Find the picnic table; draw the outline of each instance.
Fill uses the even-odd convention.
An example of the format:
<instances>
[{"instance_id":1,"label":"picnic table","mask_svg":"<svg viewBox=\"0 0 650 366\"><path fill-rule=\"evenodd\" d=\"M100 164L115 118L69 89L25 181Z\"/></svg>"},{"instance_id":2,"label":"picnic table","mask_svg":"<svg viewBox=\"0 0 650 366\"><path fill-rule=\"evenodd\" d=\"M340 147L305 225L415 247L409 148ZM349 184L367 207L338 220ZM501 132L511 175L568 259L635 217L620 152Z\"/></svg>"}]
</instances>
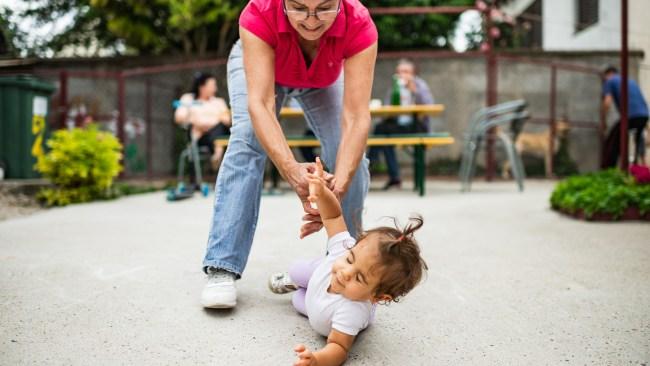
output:
<instances>
[{"instance_id":1,"label":"picnic table","mask_svg":"<svg viewBox=\"0 0 650 366\"><path fill-rule=\"evenodd\" d=\"M372 135L368 137L367 146L383 146L387 145L400 146L414 146L414 190L418 192L420 196L424 196L425 190L426 175L425 168L425 149L433 147L448 146L454 143L454 138L447 133L422 133L424 134L392 135ZM320 141L313 136L286 136L288 147L316 147L320 146ZM228 142L228 137L221 137L216 140L219 146L227 146Z\"/></svg>"},{"instance_id":2,"label":"picnic table","mask_svg":"<svg viewBox=\"0 0 650 366\"><path fill-rule=\"evenodd\" d=\"M397 134L385 135L369 135L367 142L367 146L414 146L414 191L418 192L420 196L424 196L426 176L425 167L425 152L427 148L448 146L454 143L454 138L447 132L434 133ZM372 117L392 117L407 114L437 116L444 112L444 104L428 104L423 105L395 106L391 105L370 107L370 113ZM285 136L289 147L320 147L320 141L312 136L299 135L301 136ZM280 112L280 118L296 118L303 117L303 110L298 108L283 107ZM216 140L219 146L227 146L229 137L221 137ZM274 185L277 185L277 172L274 171Z\"/></svg>"},{"instance_id":3,"label":"picnic table","mask_svg":"<svg viewBox=\"0 0 650 366\"><path fill-rule=\"evenodd\" d=\"M388 117L406 114L415 114L419 116L426 115L433 116L437 116L444 112L444 105L440 104L427 104L425 105L419 105L397 106L390 105L371 107L369 109L372 117ZM298 108L283 107L280 112L280 118L298 118L303 116L303 110Z\"/></svg>"}]
</instances>

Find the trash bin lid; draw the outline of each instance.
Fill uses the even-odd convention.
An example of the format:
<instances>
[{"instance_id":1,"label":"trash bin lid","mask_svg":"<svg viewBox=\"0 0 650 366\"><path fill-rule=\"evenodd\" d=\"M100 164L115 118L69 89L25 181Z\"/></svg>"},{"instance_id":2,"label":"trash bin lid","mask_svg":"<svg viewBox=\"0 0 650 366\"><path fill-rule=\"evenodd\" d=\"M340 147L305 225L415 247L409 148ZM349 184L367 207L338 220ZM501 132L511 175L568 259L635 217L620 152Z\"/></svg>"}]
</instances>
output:
<instances>
[{"instance_id":1,"label":"trash bin lid","mask_svg":"<svg viewBox=\"0 0 650 366\"><path fill-rule=\"evenodd\" d=\"M16 75L14 76L6 76L0 77L0 86L11 86L38 91L49 94L53 92L56 88L53 84L44 80L35 77L30 75Z\"/></svg>"}]
</instances>

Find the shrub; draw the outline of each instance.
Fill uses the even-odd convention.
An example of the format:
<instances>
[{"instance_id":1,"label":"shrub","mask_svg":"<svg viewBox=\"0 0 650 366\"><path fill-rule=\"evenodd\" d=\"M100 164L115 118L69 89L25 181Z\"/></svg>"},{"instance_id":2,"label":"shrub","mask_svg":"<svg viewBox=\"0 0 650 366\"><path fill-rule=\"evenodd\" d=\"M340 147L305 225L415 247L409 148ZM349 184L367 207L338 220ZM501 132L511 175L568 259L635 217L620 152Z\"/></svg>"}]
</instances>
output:
<instances>
[{"instance_id":1,"label":"shrub","mask_svg":"<svg viewBox=\"0 0 650 366\"><path fill-rule=\"evenodd\" d=\"M615 168L606 171L570 177L558 183L550 198L552 208L573 214L582 211L587 219L598 213L611 214L614 219L619 219L628 208L637 208L642 216L650 212L650 185L637 184L632 177Z\"/></svg>"},{"instance_id":2,"label":"shrub","mask_svg":"<svg viewBox=\"0 0 650 366\"><path fill-rule=\"evenodd\" d=\"M36 168L42 175L50 180L54 187L41 189L37 197L49 206L61 206L73 203L86 202L96 199L107 198L111 196L110 189L114 179L122 169L120 163L122 146L112 134L99 131L96 125L91 124L84 129L62 130L56 131L48 142L49 152L38 160Z\"/></svg>"}]
</instances>

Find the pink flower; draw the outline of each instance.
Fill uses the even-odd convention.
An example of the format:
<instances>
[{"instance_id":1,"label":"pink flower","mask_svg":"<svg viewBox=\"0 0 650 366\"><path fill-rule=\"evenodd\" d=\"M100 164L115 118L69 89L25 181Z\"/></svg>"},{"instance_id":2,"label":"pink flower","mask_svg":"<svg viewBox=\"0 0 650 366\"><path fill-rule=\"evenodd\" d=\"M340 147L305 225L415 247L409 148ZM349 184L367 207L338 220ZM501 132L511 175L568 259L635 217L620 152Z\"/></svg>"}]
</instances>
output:
<instances>
[{"instance_id":1,"label":"pink flower","mask_svg":"<svg viewBox=\"0 0 650 366\"><path fill-rule=\"evenodd\" d=\"M631 165L629 169L630 173L635 179L637 183L642 184L646 184L650 183L650 169L646 166L634 164L632 165Z\"/></svg>"},{"instance_id":2,"label":"pink flower","mask_svg":"<svg viewBox=\"0 0 650 366\"><path fill-rule=\"evenodd\" d=\"M490 28L490 35L494 38L499 38L501 34L500 33L500 29L497 27L495 26Z\"/></svg>"}]
</instances>

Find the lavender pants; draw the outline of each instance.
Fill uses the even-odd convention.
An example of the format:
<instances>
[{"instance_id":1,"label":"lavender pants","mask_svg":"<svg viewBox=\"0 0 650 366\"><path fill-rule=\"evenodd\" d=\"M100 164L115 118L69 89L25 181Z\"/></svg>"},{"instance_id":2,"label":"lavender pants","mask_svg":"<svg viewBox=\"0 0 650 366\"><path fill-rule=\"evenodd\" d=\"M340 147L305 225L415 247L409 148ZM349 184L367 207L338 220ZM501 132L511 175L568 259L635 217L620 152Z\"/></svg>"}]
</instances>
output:
<instances>
[{"instance_id":1,"label":"lavender pants","mask_svg":"<svg viewBox=\"0 0 650 366\"><path fill-rule=\"evenodd\" d=\"M292 302L295 309L304 316L307 316L307 313L305 303L305 296L309 281L315 269L324 259L324 257L314 259L300 260L293 262L289 269L289 275L295 284L299 286L298 290L293 293Z\"/></svg>"}]
</instances>

